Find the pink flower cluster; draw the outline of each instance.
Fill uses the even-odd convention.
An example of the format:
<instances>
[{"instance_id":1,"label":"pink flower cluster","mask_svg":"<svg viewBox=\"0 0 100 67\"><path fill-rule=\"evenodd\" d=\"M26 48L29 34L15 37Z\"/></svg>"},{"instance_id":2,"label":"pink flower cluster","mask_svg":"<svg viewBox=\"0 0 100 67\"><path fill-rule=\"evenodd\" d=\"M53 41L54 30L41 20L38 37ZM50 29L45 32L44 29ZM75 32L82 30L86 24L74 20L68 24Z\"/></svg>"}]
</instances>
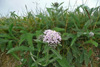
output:
<instances>
[{"instance_id":1,"label":"pink flower cluster","mask_svg":"<svg viewBox=\"0 0 100 67\"><path fill-rule=\"evenodd\" d=\"M57 32L52 30L46 30L44 31L43 42L47 42L50 46L50 44L53 45L51 44L56 44L56 45L60 43L61 39L60 33Z\"/></svg>"}]
</instances>

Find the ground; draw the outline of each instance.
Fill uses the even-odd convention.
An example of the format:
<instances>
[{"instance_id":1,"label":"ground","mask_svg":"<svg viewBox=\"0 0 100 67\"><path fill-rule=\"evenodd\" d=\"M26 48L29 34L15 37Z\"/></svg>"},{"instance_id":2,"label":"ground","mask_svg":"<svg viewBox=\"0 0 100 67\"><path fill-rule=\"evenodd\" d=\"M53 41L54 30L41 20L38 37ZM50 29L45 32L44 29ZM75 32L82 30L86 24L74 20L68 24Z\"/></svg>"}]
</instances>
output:
<instances>
[{"instance_id":1,"label":"ground","mask_svg":"<svg viewBox=\"0 0 100 67\"><path fill-rule=\"evenodd\" d=\"M19 65L21 63L15 59L15 58L10 55L7 55L6 52L2 52L4 53L0 52L0 67L15 67Z\"/></svg>"}]
</instances>

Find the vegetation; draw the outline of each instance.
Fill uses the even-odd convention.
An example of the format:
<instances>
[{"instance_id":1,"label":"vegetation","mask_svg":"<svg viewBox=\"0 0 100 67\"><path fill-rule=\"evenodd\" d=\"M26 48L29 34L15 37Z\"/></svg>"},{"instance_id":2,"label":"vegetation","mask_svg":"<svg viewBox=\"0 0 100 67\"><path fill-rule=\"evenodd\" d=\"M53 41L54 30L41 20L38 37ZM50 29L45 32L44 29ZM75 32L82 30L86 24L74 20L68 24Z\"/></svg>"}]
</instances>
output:
<instances>
[{"instance_id":1,"label":"vegetation","mask_svg":"<svg viewBox=\"0 0 100 67\"><path fill-rule=\"evenodd\" d=\"M67 10L69 9L63 9L62 2L61 4L56 3L52 4L52 8L47 8L47 13L41 13L37 15L34 15L30 12L28 12L28 15L24 17L20 17L18 16L13 12L12 12L10 17L4 17L0 18L0 51L3 52L1 53L6 52L6 55L12 55L16 60L20 62L16 67L100 67L100 54L96 52L98 52L100 48L100 7L91 8L91 10L88 6L82 5L78 6L73 12L69 11ZM39 36L42 35L45 30L49 30L48 29L54 30L60 33L62 38L61 43L62 44L58 44L56 48L51 48L53 47L48 46L48 43L45 43L39 39ZM82 11L80 10L81 8L82 10Z\"/></svg>"}]
</instances>

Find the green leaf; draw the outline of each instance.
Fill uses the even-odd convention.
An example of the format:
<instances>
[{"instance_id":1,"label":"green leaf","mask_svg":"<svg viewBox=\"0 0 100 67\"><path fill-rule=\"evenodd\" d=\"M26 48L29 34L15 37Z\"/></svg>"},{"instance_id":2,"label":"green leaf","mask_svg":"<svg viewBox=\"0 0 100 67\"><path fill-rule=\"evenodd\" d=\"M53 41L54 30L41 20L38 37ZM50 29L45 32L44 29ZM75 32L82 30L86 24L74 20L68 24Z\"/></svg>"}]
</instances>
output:
<instances>
[{"instance_id":1,"label":"green leaf","mask_svg":"<svg viewBox=\"0 0 100 67\"><path fill-rule=\"evenodd\" d=\"M49 63L51 63L57 60L58 59L60 59L58 57L54 57L54 58L49 60Z\"/></svg>"},{"instance_id":2,"label":"green leaf","mask_svg":"<svg viewBox=\"0 0 100 67\"><path fill-rule=\"evenodd\" d=\"M89 55L90 58L93 52L90 48L88 55Z\"/></svg>"},{"instance_id":3,"label":"green leaf","mask_svg":"<svg viewBox=\"0 0 100 67\"><path fill-rule=\"evenodd\" d=\"M98 29L94 29L93 32L100 32L100 28L96 28Z\"/></svg>"},{"instance_id":4,"label":"green leaf","mask_svg":"<svg viewBox=\"0 0 100 67\"><path fill-rule=\"evenodd\" d=\"M44 48L43 53L46 53L50 48L49 49L48 45L45 45Z\"/></svg>"},{"instance_id":5,"label":"green leaf","mask_svg":"<svg viewBox=\"0 0 100 67\"><path fill-rule=\"evenodd\" d=\"M75 28L76 26L77 31L79 28L78 27L80 26L80 22L77 16L71 13L72 14L70 14L73 19L74 19L74 23L73 21Z\"/></svg>"},{"instance_id":6,"label":"green leaf","mask_svg":"<svg viewBox=\"0 0 100 67\"><path fill-rule=\"evenodd\" d=\"M98 45L98 43L97 42L92 40L89 40L84 43L85 44L89 44L87 43L93 44L96 48Z\"/></svg>"},{"instance_id":7,"label":"green leaf","mask_svg":"<svg viewBox=\"0 0 100 67\"><path fill-rule=\"evenodd\" d=\"M74 37L74 38L71 43L71 46L73 46L73 45L77 39L77 37Z\"/></svg>"},{"instance_id":8,"label":"green leaf","mask_svg":"<svg viewBox=\"0 0 100 67\"><path fill-rule=\"evenodd\" d=\"M67 55L67 59L69 63L72 63L73 57L71 51L68 51Z\"/></svg>"},{"instance_id":9,"label":"green leaf","mask_svg":"<svg viewBox=\"0 0 100 67\"><path fill-rule=\"evenodd\" d=\"M84 48L84 58L86 66L88 66L88 64L90 60L89 59L88 53Z\"/></svg>"},{"instance_id":10,"label":"green leaf","mask_svg":"<svg viewBox=\"0 0 100 67\"><path fill-rule=\"evenodd\" d=\"M66 58L63 57L62 59L58 59L57 61L61 66L62 67L71 67L69 64L69 63Z\"/></svg>"},{"instance_id":11,"label":"green leaf","mask_svg":"<svg viewBox=\"0 0 100 67\"><path fill-rule=\"evenodd\" d=\"M41 49L42 44L38 43L37 46L38 51L39 51L40 53Z\"/></svg>"},{"instance_id":12,"label":"green leaf","mask_svg":"<svg viewBox=\"0 0 100 67\"><path fill-rule=\"evenodd\" d=\"M8 35L10 34L6 34L2 33L4 34L0 34L0 37L10 38L12 37Z\"/></svg>"},{"instance_id":13,"label":"green leaf","mask_svg":"<svg viewBox=\"0 0 100 67\"><path fill-rule=\"evenodd\" d=\"M62 56L55 50L51 48L51 51L56 55L58 55L56 56L60 59L62 59Z\"/></svg>"},{"instance_id":14,"label":"green leaf","mask_svg":"<svg viewBox=\"0 0 100 67\"><path fill-rule=\"evenodd\" d=\"M32 38L33 38L33 34L29 33L27 33L26 36L28 38L26 38L28 42L28 44L31 46L29 47L33 47L33 43Z\"/></svg>"},{"instance_id":15,"label":"green leaf","mask_svg":"<svg viewBox=\"0 0 100 67\"><path fill-rule=\"evenodd\" d=\"M10 40L0 38L0 45L8 42Z\"/></svg>"},{"instance_id":16,"label":"green leaf","mask_svg":"<svg viewBox=\"0 0 100 67\"><path fill-rule=\"evenodd\" d=\"M9 31L11 34L13 26L13 25L12 23L9 27Z\"/></svg>"},{"instance_id":17,"label":"green leaf","mask_svg":"<svg viewBox=\"0 0 100 67\"><path fill-rule=\"evenodd\" d=\"M34 48L33 49L25 46L18 46L14 48L11 48L7 53L7 54L17 51L32 51Z\"/></svg>"},{"instance_id":18,"label":"green leaf","mask_svg":"<svg viewBox=\"0 0 100 67\"><path fill-rule=\"evenodd\" d=\"M80 62L81 64L84 60L84 54L82 54L84 53L80 54Z\"/></svg>"},{"instance_id":19,"label":"green leaf","mask_svg":"<svg viewBox=\"0 0 100 67\"><path fill-rule=\"evenodd\" d=\"M71 48L72 48L72 52L74 57L76 58L80 58L77 56L80 56L80 52L78 48L77 47L73 45Z\"/></svg>"},{"instance_id":20,"label":"green leaf","mask_svg":"<svg viewBox=\"0 0 100 67\"><path fill-rule=\"evenodd\" d=\"M70 38L74 38L75 36L75 35L68 33L63 33L62 36L62 40L68 40Z\"/></svg>"},{"instance_id":21,"label":"green leaf","mask_svg":"<svg viewBox=\"0 0 100 67\"><path fill-rule=\"evenodd\" d=\"M13 46L12 41L11 39L8 43L6 50L7 49L8 50L12 48Z\"/></svg>"},{"instance_id":22,"label":"green leaf","mask_svg":"<svg viewBox=\"0 0 100 67\"><path fill-rule=\"evenodd\" d=\"M0 48L1 52L4 52L6 48L6 44L0 44Z\"/></svg>"},{"instance_id":23,"label":"green leaf","mask_svg":"<svg viewBox=\"0 0 100 67\"><path fill-rule=\"evenodd\" d=\"M36 31L35 36L36 34L37 39L41 34L42 32L43 31L40 30Z\"/></svg>"},{"instance_id":24,"label":"green leaf","mask_svg":"<svg viewBox=\"0 0 100 67\"><path fill-rule=\"evenodd\" d=\"M77 32L77 37L81 37L79 36L83 35L83 32Z\"/></svg>"},{"instance_id":25,"label":"green leaf","mask_svg":"<svg viewBox=\"0 0 100 67\"><path fill-rule=\"evenodd\" d=\"M15 58L20 61L20 59L17 54L13 53L10 54Z\"/></svg>"},{"instance_id":26,"label":"green leaf","mask_svg":"<svg viewBox=\"0 0 100 67\"><path fill-rule=\"evenodd\" d=\"M66 30L63 28L56 27L52 29L59 32L64 32Z\"/></svg>"},{"instance_id":27,"label":"green leaf","mask_svg":"<svg viewBox=\"0 0 100 67\"><path fill-rule=\"evenodd\" d=\"M25 39L26 39L26 35L24 34L23 33L20 37L19 44L20 46Z\"/></svg>"},{"instance_id":28,"label":"green leaf","mask_svg":"<svg viewBox=\"0 0 100 67\"><path fill-rule=\"evenodd\" d=\"M4 29L7 30L8 28L8 26L4 25L6 26L0 26L0 29Z\"/></svg>"},{"instance_id":29,"label":"green leaf","mask_svg":"<svg viewBox=\"0 0 100 67\"><path fill-rule=\"evenodd\" d=\"M92 22L91 23L89 19L85 24L83 28L85 30L87 30L89 26L90 26Z\"/></svg>"},{"instance_id":30,"label":"green leaf","mask_svg":"<svg viewBox=\"0 0 100 67\"><path fill-rule=\"evenodd\" d=\"M9 30L9 34L13 37L12 38L16 39L17 38L13 35L12 31L13 27L13 25L12 23L9 27L8 32Z\"/></svg>"}]
</instances>

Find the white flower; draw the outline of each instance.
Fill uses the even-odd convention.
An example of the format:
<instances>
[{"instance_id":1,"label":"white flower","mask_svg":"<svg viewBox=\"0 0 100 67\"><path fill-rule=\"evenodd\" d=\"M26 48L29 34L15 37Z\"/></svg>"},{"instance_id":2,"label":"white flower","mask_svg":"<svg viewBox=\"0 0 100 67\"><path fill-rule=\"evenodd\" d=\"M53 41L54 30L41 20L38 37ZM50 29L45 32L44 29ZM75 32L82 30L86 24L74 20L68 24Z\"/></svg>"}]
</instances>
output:
<instances>
[{"instance_id":1,"label":"white flower","mask_svg":"<svg viewBox=\"0 0 100 67\"><path fill-rule=\"evenodd\" d=\"M53 30L45 30L44 33L43 42L47 42L50 46L55 46L60 43L61 39L60 33L57 32Z\"/></svg>"},{"instance_id":2,"label":"white flower","mask_svg":"<svg viewBox=\"0 0 100 67\"><path fill-rule=\"evenodd\" d=\"M90 37L94 36L94 34L95 33L91 32L89 34Z\"/></svg>"}]
</instances>

